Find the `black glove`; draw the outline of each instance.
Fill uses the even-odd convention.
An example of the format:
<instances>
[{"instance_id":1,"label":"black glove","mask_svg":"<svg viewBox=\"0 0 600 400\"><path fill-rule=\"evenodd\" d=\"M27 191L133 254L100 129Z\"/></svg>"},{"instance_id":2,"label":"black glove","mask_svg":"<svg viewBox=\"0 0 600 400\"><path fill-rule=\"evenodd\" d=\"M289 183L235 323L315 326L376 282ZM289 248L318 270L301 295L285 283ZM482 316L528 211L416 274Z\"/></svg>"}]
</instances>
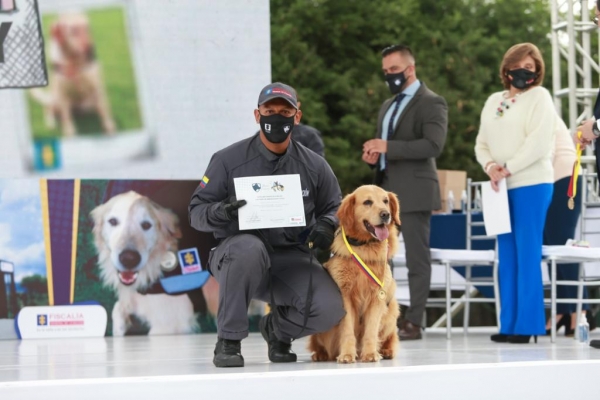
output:
<instances>
[{"instance_id":1,"label":"black glove","mask_svg":"<svg viewBox=\"0 0 600 400\"><path fill-rule=\"evenodd\" d=\"M307 243L312 243L314 248L315 247L319 248L323 250L329 250L334 240L335 226L331 220L325 219L320 219L316 224L308 236Z\"/></svg>"},{"instance_id":2,"label":"black glove","mask_svg":"<svg viewBox=\"0 0 600 400\"><path fill-rule=\"evenodd\" d=\"M237 200L235 196L231 196L228 200L222 202L222 209L224 214L228 220L233 221L238 221L238 209L247 204L246 200Z\"/></svg>"}]
</instances>

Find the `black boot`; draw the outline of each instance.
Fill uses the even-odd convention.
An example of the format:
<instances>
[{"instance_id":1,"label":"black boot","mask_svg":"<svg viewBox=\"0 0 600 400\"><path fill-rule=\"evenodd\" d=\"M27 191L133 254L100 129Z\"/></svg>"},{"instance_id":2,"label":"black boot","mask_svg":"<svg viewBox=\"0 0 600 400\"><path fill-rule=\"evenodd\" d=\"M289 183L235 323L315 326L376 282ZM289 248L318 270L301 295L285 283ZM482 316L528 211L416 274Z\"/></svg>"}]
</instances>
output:
<instances>
[{"instance_id":1,"label":"black boot","mask_svg":"<svg viewBox=\"0 0 600 400\"><path fill-rule=\"evenodd\" d=\"M244 367L244 359L241 353L241 341L218 338L218 340L214 352L213 364L217 367Z\"/></svg>"},{"instance_id":2,"label":"black boot","mask_svg":"<svg viewBox=\"0 0 600 400\"><path fill-rule=\"evenodd\" d=\"M259 328L262 335L268 344L268 356L270 361L274 363L278 363L297 362L297 355L291 351L291 343L281 342L276 336L273 330L272 318L272 314L270 313L265 316L263 316L259 322Z\"/></svg>"}]
</instances>

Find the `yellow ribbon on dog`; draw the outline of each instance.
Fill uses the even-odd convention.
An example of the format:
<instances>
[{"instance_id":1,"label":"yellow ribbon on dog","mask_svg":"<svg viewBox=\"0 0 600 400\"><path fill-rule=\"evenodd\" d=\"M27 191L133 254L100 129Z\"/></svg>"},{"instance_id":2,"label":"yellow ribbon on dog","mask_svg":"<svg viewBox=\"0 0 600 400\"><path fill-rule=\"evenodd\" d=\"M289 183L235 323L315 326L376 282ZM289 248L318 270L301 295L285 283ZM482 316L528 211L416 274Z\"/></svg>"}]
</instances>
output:
<instances>
[{"instance_id":1,"label":"yellow ribbon on dog","mask_svg":"<svg viewBox=\"0 0 600 400\"><path fill-rule=\"evenodd\" d=\"M357 253L352 249L346 237L345 231L343 227L341 227L342 235L345 244L353 259L359 266L364 273L371 279L373 283L377 284L380 288L378 295L381 300L385 300L386 293L383 289L384 284L373 272ZM386 244L387 244L387 239L385 240Z\"/></svg>"}]
</instances>

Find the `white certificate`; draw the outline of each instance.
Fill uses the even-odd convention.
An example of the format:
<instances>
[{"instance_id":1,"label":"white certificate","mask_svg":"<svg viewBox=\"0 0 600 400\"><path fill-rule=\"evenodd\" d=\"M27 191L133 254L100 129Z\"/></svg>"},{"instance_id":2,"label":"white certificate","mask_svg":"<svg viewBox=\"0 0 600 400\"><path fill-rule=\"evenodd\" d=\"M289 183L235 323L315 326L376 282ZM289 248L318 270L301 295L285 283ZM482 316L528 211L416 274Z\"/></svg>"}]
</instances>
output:
<instances>
[{"instance_id":1,"label":"white certificate","mask_svg":"<svg viewBox=\"0 0 600 400\"><path fill-rule=\"evenodd\" d=\"M247 204L239 209L239 224L240 230L306 226L300 177L297 173L289 175L277 175L233 178L237 200L246 200Z\"/></svg>"},{"instance_id":2,"label":"white certificate","mask_svg":"<svg viewBox=\"0 0 600 400\"><path fill-rule=\"evenodd\" d=\"M482 185L482 200L484 224L487 236L503 234L511 232L511 226L509 205L507 189L506 183L506 179L503 179L498 182L499 191L495 192L492 188L490 182L484 182Z\"/></svg>"}]
</instances>

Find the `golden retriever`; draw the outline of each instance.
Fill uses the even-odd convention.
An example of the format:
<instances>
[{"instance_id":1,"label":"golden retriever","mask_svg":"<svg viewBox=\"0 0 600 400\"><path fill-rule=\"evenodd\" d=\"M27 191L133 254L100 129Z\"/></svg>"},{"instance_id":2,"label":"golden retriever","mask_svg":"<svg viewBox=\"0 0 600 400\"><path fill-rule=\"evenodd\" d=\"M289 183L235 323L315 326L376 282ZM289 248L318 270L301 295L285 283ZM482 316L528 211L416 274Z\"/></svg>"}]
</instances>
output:
<instances>
[{"instance_id":1,"label":"golden retriever","mask_svg":"<svg viewBox=\"0 0 600 400\"><path fill-rule=\"evenodd\" d=\"M399 316L399 307L395 299L396 284L388 263L389 259L396 253L398 244L396 225L400 225L399 209L400 205L396 195L373 185L364 185L345 197L337 213L340 223L331 249L333 256L324 266L340 288L346 313L341 322L330 331L310 336L308 349L312 352L312 361L331 361L336 360L340 363L353 363L359 358L363 363L395 358L399 342L396 323ZM354 261L344 241L341 231L342 226L354 251L383 283L383 289L361 271L361 267Z\"/></svg>"},{"instance_id":2,"label":"golden retriever","mask_svg":"<svg viewBox=\"0 0 600 400\"><path fill-rule=\"evenodd\" d=\"M154 203L148 198L132 191L114 196L105 203L92 210L94 241L98 254L101 278L105 285L115 289L118 299L112 310L113 336L123 336L131 325L131 316L134 315L150 326L149 334L166 334L193 333L199 329L194 313L193 304L187 294L172 295L166 294L141 294L162 276L161 264L177 253L177 243L181 235L177 217L173 212Z\"/></svg>"},{"instance_id":3,"label":"golden retriever","mask_svg":"<svg viewBox=\"0 0 600 400\"><path fill-rule=\"evenodd\" d=\"M52 74L49 84L49 90L35 89L30 91L31 96L44 106L45 122L48 128L54 129L56 125L56 115L59 116L63 136L68 137L74 136L77 132L72 114L77 111L94 112L99 116L104 131L108 134L113 134L115 130L115 124L113 119L100 68L95 56L88 18L82 13L65 13L60 15L50 28L49 55Z\"/></svg>"}]
</instances>

